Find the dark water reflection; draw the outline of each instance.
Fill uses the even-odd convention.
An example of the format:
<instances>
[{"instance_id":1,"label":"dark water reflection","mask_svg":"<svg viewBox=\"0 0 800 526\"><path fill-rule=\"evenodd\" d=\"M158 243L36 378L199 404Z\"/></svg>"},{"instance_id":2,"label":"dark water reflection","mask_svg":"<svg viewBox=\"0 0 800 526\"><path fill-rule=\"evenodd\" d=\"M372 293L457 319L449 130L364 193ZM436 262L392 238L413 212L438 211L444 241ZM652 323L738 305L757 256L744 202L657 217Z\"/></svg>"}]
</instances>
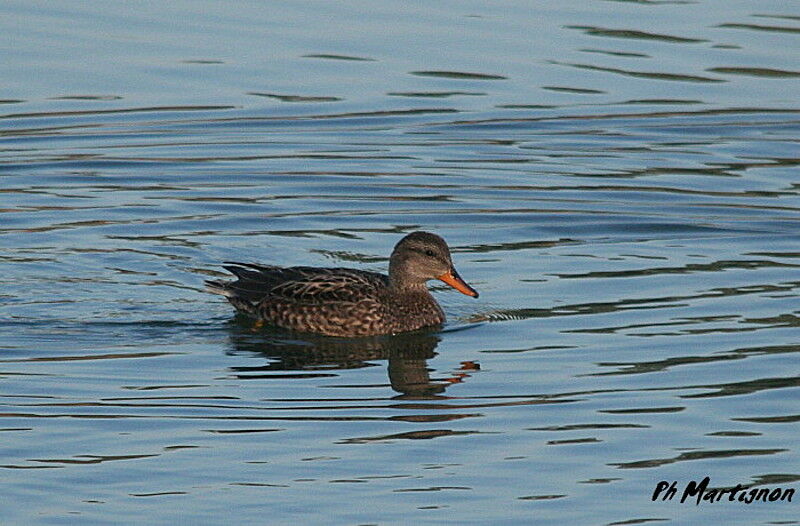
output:
<instances>
[{"instance_id":1,"label":"dark water reflection","mask_svg":"<svg viewBox=\"0 0 800 526\"><path fill-rule=\"evenodd\" d=\"M388 361L388 377L391 388L405 398L418 399L434 398L436 394L444 392L447 386L454 382L461 382L467 374L437 381L431 379L427 361L435 356L435 350L441 338L434 333L416 333L399 335L395 337L338 338L307 334L302 336L276 333L276 329L269 329L267 334L254 330L251 322L242 319L239 324L231 325L231 345L233 354L253 353L263 357L269 362L265 365L232 367L236 378L250 380L265 380L278 378L335 376L324 371L343 369L354 369L374 366L376 361Z\"/></svg>"}]
</instances>

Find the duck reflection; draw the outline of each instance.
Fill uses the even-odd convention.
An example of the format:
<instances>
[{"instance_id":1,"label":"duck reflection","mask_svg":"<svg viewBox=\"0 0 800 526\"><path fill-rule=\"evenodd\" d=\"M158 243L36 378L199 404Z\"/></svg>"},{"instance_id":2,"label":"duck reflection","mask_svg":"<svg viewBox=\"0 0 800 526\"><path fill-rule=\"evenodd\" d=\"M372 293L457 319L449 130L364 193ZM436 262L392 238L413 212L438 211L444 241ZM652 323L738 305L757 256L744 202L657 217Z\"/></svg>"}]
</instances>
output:
<instances>
[{"instance_id":1,"label":"duck reflection","mask_svg":"<svg viewBox=\"0 0 800 526\"><path fill-rule=\"evenodd\" d=\"M437 354L435 350L441 338L436 332L415 332L389 336L379 336L356 338L341 338L310 334L298 334L273 328L254 331L252 321L241 319L236 319L230 322L229 331L232 347L231 354L260 354L269 361L265 365L231 367L239 379L249 379L274 377L282 372L295 373L297 377L321 376L335 376L325 371L376 366L373 361L388 360L388 380L392 389L402 395L397 398L430 398L443 393L448 386L462 381L469 376L464 370L477 369L477 364L466 364L463 369L444 378L432 379L426 362Z\"/></svg>"}]
</instances>

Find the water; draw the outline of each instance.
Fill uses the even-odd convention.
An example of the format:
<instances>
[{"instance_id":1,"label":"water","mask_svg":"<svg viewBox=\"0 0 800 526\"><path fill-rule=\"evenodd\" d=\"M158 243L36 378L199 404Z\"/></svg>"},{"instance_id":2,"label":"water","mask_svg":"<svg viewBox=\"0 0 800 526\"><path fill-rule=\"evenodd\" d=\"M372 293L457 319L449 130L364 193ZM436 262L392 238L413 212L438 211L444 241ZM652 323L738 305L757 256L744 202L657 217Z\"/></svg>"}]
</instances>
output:
<instances>
[{"instance_id":1,"label":"water","mask_svg":"<svg viewBox=\"0 0 800 526\"><path fill-rule=\"evenodd\" d=\"M700 2L416 3L366 2L244 3L187 2L122 4L9 2L0 6L1 99L0 112L0 464L3 524L368 524L797 524L797 501L750 504L651 502L658 481L687 483L710 475L712 487L744 486L798 488L799 195L798 8L791 2ZM388 253L404 232L432 230L448 239L461 275L482 293L478 300L433 286L450 320L443 331L354 341L255 331L201 285L228 259L385 270Z\"/></svg>"}]
</instances>

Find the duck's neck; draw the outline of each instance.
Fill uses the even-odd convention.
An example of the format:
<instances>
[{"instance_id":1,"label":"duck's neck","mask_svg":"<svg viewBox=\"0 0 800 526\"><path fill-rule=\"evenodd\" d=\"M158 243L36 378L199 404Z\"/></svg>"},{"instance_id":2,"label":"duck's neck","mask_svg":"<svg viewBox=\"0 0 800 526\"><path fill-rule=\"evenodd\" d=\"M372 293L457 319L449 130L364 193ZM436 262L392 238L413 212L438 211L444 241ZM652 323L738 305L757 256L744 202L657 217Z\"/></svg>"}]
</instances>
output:
<instances>
[{"instance_id":1,"label":"duck's neck","mask_svg":"<svg viewBox=\"0 0 800 526\"><path fill-rule=\"evenodd\" d=\"M419 279L419 277L414 275L406 262L397 257L397 253L393 253L389 265L389 287L399 293L409 294L418 293L428 293L427 288L424 280Z\"/></svg>"},{"instance_id":2,"label":"duck's neck","mask_svg":"<svg viewBox=\"0 0 800 526\"><path fill-rule=\"evenodd\" d=\"M403 324L404 330L412 330L427 326L437 325L443 323L445 319L444 313L427 287L425 282L390 281L389 292L387 300L392 317L398 320Z\"/></svg>"},{"instance_id":3,"label":"duck's neck","mask_svg":"<svg viewBox=\"0 0 800 526\"><path fill-rule=\"evenodd\" d=\"M389 287L398 294L430 294L425 282L411 281L396 276L390 273L389 280Z\"/></svg>"}]
</instances>

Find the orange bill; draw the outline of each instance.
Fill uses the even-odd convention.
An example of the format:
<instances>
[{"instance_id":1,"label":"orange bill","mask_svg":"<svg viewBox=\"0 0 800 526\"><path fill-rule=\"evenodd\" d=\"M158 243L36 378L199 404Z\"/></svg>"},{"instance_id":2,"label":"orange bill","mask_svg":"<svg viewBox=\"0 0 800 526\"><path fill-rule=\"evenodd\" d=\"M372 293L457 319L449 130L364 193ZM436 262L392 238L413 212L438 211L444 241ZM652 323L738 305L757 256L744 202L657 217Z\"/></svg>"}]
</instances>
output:
<instances>
[{"instance_id":1,"label":"orange bill","mask_svg":"<svg viewBox=\"0 0 800 526\"><path fill-rule=\"evenodd\" d=\"M453 267L449 271L437 277L438 279L454 288L460 292L466 295L477 298L480 294L463 280Z\"/></svg>"}]
</instances>

